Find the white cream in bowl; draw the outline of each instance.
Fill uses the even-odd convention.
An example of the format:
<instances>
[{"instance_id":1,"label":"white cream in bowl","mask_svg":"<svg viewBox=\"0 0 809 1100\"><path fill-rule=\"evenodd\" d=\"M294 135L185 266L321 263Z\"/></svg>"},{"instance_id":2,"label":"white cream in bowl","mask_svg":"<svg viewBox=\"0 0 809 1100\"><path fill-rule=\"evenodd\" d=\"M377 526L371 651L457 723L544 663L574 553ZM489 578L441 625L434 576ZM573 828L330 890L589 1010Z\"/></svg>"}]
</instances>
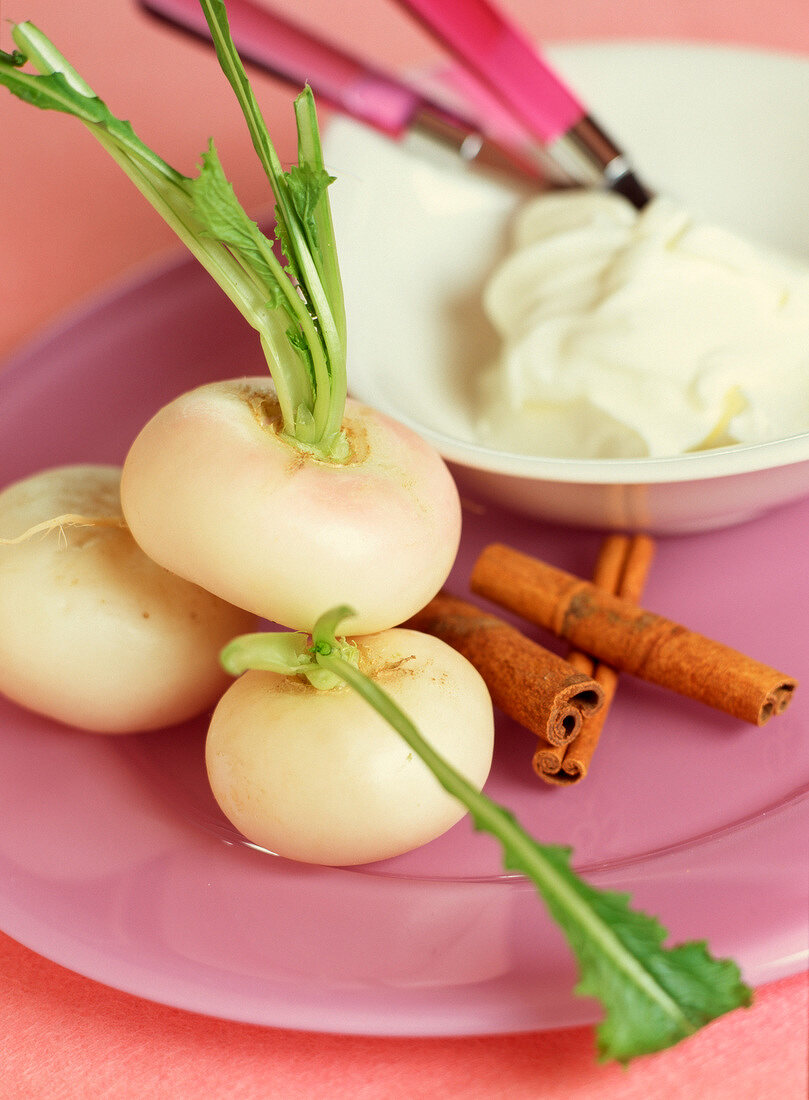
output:
<instances>
[{"instance_id":1,"label":"white cream in bowl","mask_svg":"<svg viewBox=\"0 0 809 1100\"><path fill-rule=\"evenodd\" d=\"M801 264L693 215L684 205L659 197L639 212L615 194L588 189L544 195L522 206L515 220L511 252L495 269L483 293L483 305L502 342L492 366L481 376L480 442L533 454L580 458L610 458L675 455L700 448L771 441L809 430L809 264Z\"/></svg>"}]
</instances>

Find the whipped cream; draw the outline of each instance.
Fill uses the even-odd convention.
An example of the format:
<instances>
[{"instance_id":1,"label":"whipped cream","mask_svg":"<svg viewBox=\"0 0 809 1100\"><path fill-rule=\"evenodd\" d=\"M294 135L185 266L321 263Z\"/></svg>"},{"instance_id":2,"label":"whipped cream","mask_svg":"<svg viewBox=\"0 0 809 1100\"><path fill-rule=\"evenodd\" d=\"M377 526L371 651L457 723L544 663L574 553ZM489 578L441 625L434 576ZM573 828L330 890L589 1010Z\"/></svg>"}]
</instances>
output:
<instances>
[{"instance_id":1,"label":"whipped cream","mask_svg":"<svg viewBox=\"0 0 809 1100\"><path fill-rule=\"evenodd\" d=\"M556 193L533 200L520 211L514 230L513 250L492 274L484 291L484 309L502 340L499 358L481 378L480 434L489 445L541 455L580 457L668 456L695 449L783 438L809 430L809 265L766 251L721 228L695 220L683 207L659 197L640 212L612 193L584 190Z\"/></svg>"}]
</instances>

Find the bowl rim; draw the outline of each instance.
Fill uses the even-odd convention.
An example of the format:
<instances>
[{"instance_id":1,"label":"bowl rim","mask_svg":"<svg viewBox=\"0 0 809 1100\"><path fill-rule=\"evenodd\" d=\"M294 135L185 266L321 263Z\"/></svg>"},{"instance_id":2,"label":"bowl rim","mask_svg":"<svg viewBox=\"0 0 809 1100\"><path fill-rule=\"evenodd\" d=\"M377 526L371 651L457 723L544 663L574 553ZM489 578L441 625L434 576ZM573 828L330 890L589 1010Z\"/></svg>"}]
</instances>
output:
<instances>
[{"instance_id":1,"label":"bowl rim","mask_svg":"<svg viewBox=\"0 0 809 1100\"><path fill-rule=\"evenodd\" d=\"M809 461L809 431L782 439L735 445L675 455L601 459L537 456L492 448L446 435L388 409L386 412L415 431L434 446L446 461L478 471L537 481L616 485L669 483L706 480L778 469Z\"/></svg>"}]
</instances>

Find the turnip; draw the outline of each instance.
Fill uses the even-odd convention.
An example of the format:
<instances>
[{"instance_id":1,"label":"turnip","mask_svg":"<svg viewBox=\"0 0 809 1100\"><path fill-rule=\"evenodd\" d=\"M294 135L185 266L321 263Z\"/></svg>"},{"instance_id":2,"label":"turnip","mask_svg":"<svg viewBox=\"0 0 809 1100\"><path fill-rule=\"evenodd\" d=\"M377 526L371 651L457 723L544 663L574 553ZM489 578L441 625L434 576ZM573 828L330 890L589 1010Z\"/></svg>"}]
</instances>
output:
<instances>
[{"instance_id":1,"label":"turnip","mask_svg":"<svg viewBox=\"0 0 809 1100\"><path fill-rule=\"evenodd\" d=\"M348 459L335 463L301 451L281 434L272 383L265 377L209 384L184 395L163 408L141 431L125 461L122 491L126 519L141 546L158 561L230 601L289 627L309 630L322 610L340 597L358 608L357 633L369 633L395 625L427 603L445 580L458 546L459 524L456 490L434 450L384 415L349 400L343 423L352 446Z\"/></svg>"},{"instance_id":2,"label":"turnip","mask_svg":"<svg viewBox=\"0 0 809 1100\"><path fill-rule=\"evenodd\" d=\"M207 771L213 792L226 817L251 841L282 856L306 862L335 865L364 863L400 854L434 839L461 819L466 808L442 788L428 768L380 714L332 673L317 668L314 685L301 672L300 659L306 648L301 637L268 633L234 641L224 652L225 665L236 673L249 664L265 665L245 672L221 698L213 715L206 746ZM440 640L412 630L393 629L341 643L340 651L417 722L424 736L478 789L488 777L492 757L494 726L492 703L482 678L467 660ZM279 646L286 643L293 647L279 659Z\"/></svg>"},{"instance_id":3,"label":"turnip","mask_svg":"<svg viewBox=\"0 0 809 1100\"><path fill-rule=\"evenodd\" d=\"M83 465L55 468L18 481L0 492L0 692L23 706L84 730L120 733L159 728L184 721L212 707L229 682L219 663L219 649L237 632L252 628L254 617L156 565L140 549L123 523L119 497L120 467Z\"/></svg>"},{"instance_id":4,"label":"turnip","mask_svg":"<svg viewBox=\"0 0 809 1100\"><path fill-rule=\"evenodd\" d=\"M346 320L327 192L332 179L324 168L313 98L307 87L295 101L299 164L284 172L232 42L222 0L201 0L223 69L235 90L276 201L276 234L282 257L237 202L211 143L197 178L181 175L140 141L127 123L115 118L45 36L28 23L13 27L14 42L41 75L27 75L9 61L0 67L0 78L13 92L38 104L80 117L223 288L259 335L273 380L241 379L184 396L158 413L136 439L124 463L121 492L124 515L135 539L153 560L235 604L293 628L310 630L321 608L351 599L357 609L356 632L366 633L401 623L433 596L449 574L460 540L460 506L456 487L442 459L415 434L370 409L346 403Z\"/></svg>"}]
</instances>

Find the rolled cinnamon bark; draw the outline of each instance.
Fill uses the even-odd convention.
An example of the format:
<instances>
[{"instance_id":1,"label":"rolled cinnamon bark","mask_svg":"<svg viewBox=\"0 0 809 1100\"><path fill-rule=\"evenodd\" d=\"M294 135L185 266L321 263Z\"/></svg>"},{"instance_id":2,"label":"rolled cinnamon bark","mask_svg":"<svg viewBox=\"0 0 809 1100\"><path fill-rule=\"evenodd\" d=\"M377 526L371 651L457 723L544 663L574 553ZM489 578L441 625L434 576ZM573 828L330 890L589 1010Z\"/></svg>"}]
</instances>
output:
<instances>
[{"instance_id":1,"label":"rolled cinnamon bark","mask_svg":"<svg viewBox=\"0 0 809 1100\"><path fill-rule=\"evenodd\" d=\"M571 781L562 770L562 764L569 745L551 745L540 738L532 759L532 766L536 775L547 783L554 785L568 785ZM597 718L596 714L593 719Z\"/></svg>"},{"instance_id":2,"label":"rolled cinnamon bark","mask_svg":"<svg viewBox=\"0 0 809 1100\"><path fill-rule=\"evenodd\" d=\"M487 547L476 562L471 579L472 590L569 641L574 646L618 670L628 672L759 726L788 706L797 685L796 679L662 616L645 610L626 599L600 591L595 585L504 545L497 544Z\"/></svg>"},{"instance_id":3,"label":"rolled cinnamon bark","mask_svg":"<svg viewBox=\"0 0 809 1100\"><path fill-rule=\"evenodd\" d=\"M464 655L483 676L495 705L546 743L565 746L578 734L583 716L595 713L603 703L603 690L592 678L576 671L567 661L533 641L507 622L445 592L441 592L431 602L403 625L436 636Z\"/></svg>"},{"instance_id":4,"label":"rolled cinnamon bark","mask_svg":"<svg viewBox=\"0 0 809 1100\"><path fill-rule=\"evenodd\" d=\"M569 652L567 660L581 672L592 675L603 688L605 695L604 706L584 722L577 738L560 753L555 749L551 753L538 750L535 756L535 770L545 781L558 785L571 785L580 781L587 775L617 689L619 676L613 668L603 662L594 662L590 656L578 650ZM640 601L654 554L654 541L646 536L610 535L603 541L593 575L593 583L602 590L614 593L634 603ZM559 757L558 764L554 766L557 753Z\"/></svg>"}]
</instances>

